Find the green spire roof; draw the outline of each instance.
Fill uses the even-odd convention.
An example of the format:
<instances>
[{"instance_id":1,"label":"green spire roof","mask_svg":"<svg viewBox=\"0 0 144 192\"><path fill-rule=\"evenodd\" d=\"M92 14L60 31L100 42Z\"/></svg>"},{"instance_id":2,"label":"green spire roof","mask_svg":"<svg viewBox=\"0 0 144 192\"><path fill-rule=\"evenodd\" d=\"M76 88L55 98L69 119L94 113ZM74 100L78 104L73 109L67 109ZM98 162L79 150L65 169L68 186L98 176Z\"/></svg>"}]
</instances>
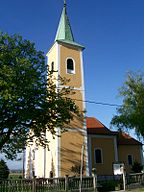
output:
<instances>
[{"instance_id":1,"label":"green spire roof","mask_svg":"<svg viewBox=\"0 0 144 192\"><path fill-rule=\"evenodd\" d=\"M67 14L66 7L66 3L64 3L64 5L61 16L60 21L58 27L57 33L56 34L55 41L58 40L62 40L66 39L64 40L74 41L74 40L70 24Z\"/></svg>"},{"instance_id":2,"label":"green spire roof","mask_svg":"<svg viewBox=\"0 0 144 192\"><path fill-rule=\"evenodd\" d=\"M74 46L79 46L77 47L85 48L82 45L78 44L74 41L74 39L72 31L69 20L67 13L66 5L66 1L64 1L64 5L60 19L56 35L55 40L56 41L63 43L70 44Z\"/></svg>"}]
</instances>

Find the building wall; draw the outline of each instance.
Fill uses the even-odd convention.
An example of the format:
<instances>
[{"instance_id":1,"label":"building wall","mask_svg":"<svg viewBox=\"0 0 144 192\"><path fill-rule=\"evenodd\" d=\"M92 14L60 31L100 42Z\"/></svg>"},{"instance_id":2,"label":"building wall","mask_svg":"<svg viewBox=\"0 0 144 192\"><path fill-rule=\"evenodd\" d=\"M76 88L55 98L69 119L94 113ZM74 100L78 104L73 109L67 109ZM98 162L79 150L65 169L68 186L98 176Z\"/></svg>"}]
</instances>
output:
<instances>
[{"instance_id":1,"label":"building wall","mask_svg":"<svg viewBox=\"0 0 144 192\"><path fill-rule=\"evenodd\" d=\"M57 174L57 157L58 159L57 155L57 151L58 151L57 147L57 143L59 138L57 136L53 137L53 135L49 132L47 132L47 136L49 143L49 149L46 149L45 154L46 158L45 159L45 177L48 177L46 178L50 177L50 172L52 172L53 176L56 176Z\"/></svg>"},{"instance_id":2,"label":"building wall","mask_svg":"<svg viewBox=\"0 0 144 192\"><path fill-rule=\"evenodd\" d=\"M70 86L73 87L74 94L69 95L70 98L73 99L76 104L79 108L80 112L83 112L85 109L83 101L84 99L84 84L83 79L82 56L81 51L73 47L61 45L59 45L60 47L60 56L59 60L60 60L59 72L60 76L70 80L66 85L66 86ZM72 58L74 62L75 69L75 73L73 74L68 74L67 71L67 64L66 62L68 58ZM74 119L69 125L69 126L79 128L83 128L83 121L82 119L74 118Z\"/></svg>"},{"instance_id":3,"label":"building wall","mask_svg":"<svg viewBox=\"0 0 144 192\"><path fill-rule=\"evenodd\" d=\"M35 169L35 176L38 177L43 178L45 175L45 169L44 165L45 157L45 149L44 148L39 146L35 151L34 165Z\"/></svg>"},{"instance_id":4,"label":"building wall","mask_svg":"<svg viewBox=\"0 0 144 192\"><path fill-rule=\"evenodd\" d=\"M44 177L45 173L44 160L45 162L45 152L44 148L40 146L36 146L34 142L33 145L27 146L26 149L26 153L25 160L26 158L25 165L25 177L28 178L33 178L34 176L39 177Z\"/></svg>"},{"instance_id":5,"label":"building wall","mask_svg":"<svg viewBox=\"0 0 144 192\"><path fill-rule=\"evenodd\" d=\"M65 78L70 79L70 82L67 84L70 86L74 86L76 88L82 88L83 84L82 86L82 74L83 72L81 68L81 55L79 50L75 49L72 47L64 46L60 45L60 51L61 55L60 60L61 65L60 66L60 75L63 77L67 77ZM66 59L68 58L72 58L74 60L75 66L75 74L68 74L66 70Z\"/></svg>"},{"instance_id":6,"label":"building wall","mask_svg":"<svg viewBox=\"0 0 144 192\"><path fill-rule=\"evenodd\" d=\"M53 76L55 80L56 82L57 84L58 82L56 80L57 80L59 73L58 63L59 61L58 62L59 52L59 46L56 42L52 47L47 54L48 62L47 61L48 65L48 70L51 71L52 69L52 61L54 65L53 64L54 67L54 71L56 72L53 72ZM57 85L58 87L58 84Z\"/></svg>"},{"instance_id":7,"label":"building wall","mask_svg":"<svg viewBox=\"0 0 144 192\"><path fill-rule=\"evenodd\" d=\"M74 117L72 121L67 126L66 124L67 131L63 133L62 134L60 138L60 175L63 176L67 174L72 175L76 174L72 172L71 171L72 166L80 166L81 158L81 153L82 145L85 145L85 149L84 154L86 159L87 155L87 142L86 144L87 133L83 117ZM83 102L84 98L84 88L83 71L82 54L81 50L75 49L73 46L59 45L60 57L59 56L60 63L59 70L60 76L70 80L65 86L69 86L73 87L74 94L67 96L69 97L74 100L74 101L79 108L80 112L84 112L85 106ZM75 72L74 74L68 74L67 71L67 62L66 62L68 58L69 58L73 59ZM85 164L85 170L86 168L86 162Z\"/></svg>"},{"instance_id":8,"label":"building wall","mask_svg":"<svg viewBox=\"0 0 144 192\"><path fill-rule=\"evenodd\" d=\"M86 140L87 142L87 135L86 128L84 124L84 119L79 117L74 117L74 119L68 124L70 125L65 125L65 127L67 131L61 134L61 135L57 140L56 142L51 139L50 140L50 150L47 154L46 159L46 170L47 168L46 174L48 177L53 163L53 168L55 169L55 173L54 176L63 176L67 174L71 175L75 174L70 171L72 166L74 166L80 163L81 155L81 149L83 144L87 145ZM51 63L54 62L54 70L58 72L53 73L56 78L57 78L59 74L60 76L70 80L65 86L69 86L73 87L73 91L76 93L68 96L74 100L76 104L79 108L80 112L83 112L85 107L83 102L84 98L84 88L83 71L82 54L81 50L76 49L73 47L62 45L55 43L48 53L47 55L48 57L48 64L50 71L51 69ZM74 62L74 66L75 72L74 74L68 74L67 71L67 62L66 62L68 58L72 58ZM61 85L57 82L57 87L59 87L60 89ZM87 156L86 152L87 148L85 148L85 159ZM50 134L48 138L51 138Z\"/></svg>"},{"instance_id":9,"label":"building wall","mask_svg":"<svg viewBox=\"0 0 144 192\"><path fill-rule=\"evenodd\" d=\"M89 143L90 147L89 150L90 159L89 157L90 164L91 165L89 165L91 169L94 168L96 168L97 174L100 175L112 175L113 173L113 164L116 160L116 156L117 150L115 144L115 137L113 136L104 136L96 135L94 136L89 136ZM101 149L102 153L102 163L96 165L95 158L94 152L96 148Z\"/></svg>"},{"instance_id":10,"label":"building wall","mask_svg":"<svg viewBox=\"0 0 144 192\"><path fill-rule=\"evenodd\" d=\"M72 166L74 167L76 166L80 166L81 164L82 149L82 145L85 144L84 137L83 133L80 131L76 131L76 130L74 131L70 131L62 133L61 137L60 148L61 148L60 152L60 156L61 172L61 176L69 175L73 175L77 174L73 172L71 170ZM86 161L84 156L84 165L86 171L86 167L85 161ZM84 155L85 153L86 148L84 151Z\"/></svg>"},{"instance_id":11,"label":"building wall","mask_svg":"<svg viewBox=\"0 0 144 192\"><path fill-rule=\"evenodd\" d=\"M136 161L142 164L143 163L142 160L142 153L141 146L139 145L119 145L118 148L118 152L119 160L120 162L124 162L125 166L126 172L129 173L131 172L131 168L132 166L128 164L128 155L132 155L133 159L133 162Z\"/></svg>"}]
</instances>

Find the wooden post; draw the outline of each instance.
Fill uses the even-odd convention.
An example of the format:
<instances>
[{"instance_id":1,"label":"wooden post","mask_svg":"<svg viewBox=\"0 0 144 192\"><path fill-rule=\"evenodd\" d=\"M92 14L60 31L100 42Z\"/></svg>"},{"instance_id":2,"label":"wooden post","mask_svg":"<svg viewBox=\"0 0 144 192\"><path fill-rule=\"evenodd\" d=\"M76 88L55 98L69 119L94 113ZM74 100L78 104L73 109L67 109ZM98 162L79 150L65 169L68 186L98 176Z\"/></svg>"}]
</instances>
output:
<instances>
[{"instance_id":1,"label":"wooden post","mask_svg":"<svg viewBox=\"0 0 144 192\"><path fill-rule=\"evenodd\" d=\"M33 178L32 183L32 192L36 192L36 180L37 179Z\"/></svg>"},{"instance_id":2,"label":"wooden post","mask_svg":"<svg viewBox=\"0 0 144 192\"><path fill-rule=\"evenodd\" d=\"M92 170L93 182L94 192L97 192L97 179L96 168L93 168Z\"/></svg>"},{"instance_id":3,"label":"wooden post","mask_svg":"<svg viewBox=\"0 0 144 192\"><path fill-rule=\"evenodd\" d=\"M23 149L23 155L22 159L23 157L22 164L22 177L24 180L25 176L25 165L24 167L25 163L25 149Z\"/></svg>"},{"instance_id":4,"label":"wooden post","mask_svg":"<svg viewBox=\"0 0 144 192\"><path fill-rule=\"evenodd\" d=\"M126 187L126 183L125 174L124 168L123 170L123 175L122 173L123 179L123 189L125 192Z\"/></svg>"},{"instance_id":5,"label":"wooden post","mask_svg":"<svg viewBox=\"0 0 144 192\"><path fill-rule=\"evenodd\" d=\"M79 188L79 192L82 192L82 181L83 173L83 169L84 155L84 144L82 145L81 156L81 161L80 174L80 179Z\"/></svg>"},{"instance_id":6,"label":"wooden post","mask_svg":"<svg viewBox=\"0 0 144 192\"><path fill-rule=\"evenodd\" d=\"M68 175L65 175L65 191L68 191Z\"/></svg>"},{"instance_id":7,"label":"wooden post","mask_svg":"<svg viewBox=\"0 0 144 192\"><path fill-rule=\"evenodd\" d=\"M122 173L123 185L123 191L125 191L126 187L126 183L125 174L125 170L124 165L123 163L120 167L121 173Z\"/></svg>"},{"instance_id":8,"label":"wooden post","mask_svg":"<svg viewBox=\"0 0 144 192\"><path fill-rule=\"evenodd\" d=\"M93 177L93 182L94 192L97 192L97 176L95 174Z\"/></svg>"}]
</instances>

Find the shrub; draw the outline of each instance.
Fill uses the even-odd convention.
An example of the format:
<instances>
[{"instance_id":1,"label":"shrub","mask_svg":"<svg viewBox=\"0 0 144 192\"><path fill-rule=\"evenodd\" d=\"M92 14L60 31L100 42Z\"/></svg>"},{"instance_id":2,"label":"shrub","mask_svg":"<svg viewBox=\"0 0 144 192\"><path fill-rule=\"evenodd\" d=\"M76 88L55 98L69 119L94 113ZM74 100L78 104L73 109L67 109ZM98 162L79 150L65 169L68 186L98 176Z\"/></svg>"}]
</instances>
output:
<instances>
[{"instance_id":1,"label":"shrub","mask_svg":"<svg viewBox=\"0 0 144 192\"><path fill-rule=\"evenodd\" d=\"M134 162L134 164L132 166L132 171L135 173L140 173L142 171L143 167L140 163L136 162Z\"/></svg>"},{"instance_id":2,"label":"shrub","mask_svg":"<svg viewBox=\"0 0 144 192\"><path fill-rule=\"evenodd\" d=\"M103 181L99 182L98 186L97 190L98 188L98 192L114 191L115 191L115 189L117 186L120 190L121 181L117 181L109 180L107 181Z\"/></svg>"},{"instance_id":3,"label":"shrub","mask_svg":"<svg viewBox=\"0 0 144 192\"><path fill-rule=\"evenodd\" d=\"M9 174L9 170L7 165L5 161L1 159L0 162L0 178L1 180L6 179L8 178Z\"/></svg>"}]
</instances>

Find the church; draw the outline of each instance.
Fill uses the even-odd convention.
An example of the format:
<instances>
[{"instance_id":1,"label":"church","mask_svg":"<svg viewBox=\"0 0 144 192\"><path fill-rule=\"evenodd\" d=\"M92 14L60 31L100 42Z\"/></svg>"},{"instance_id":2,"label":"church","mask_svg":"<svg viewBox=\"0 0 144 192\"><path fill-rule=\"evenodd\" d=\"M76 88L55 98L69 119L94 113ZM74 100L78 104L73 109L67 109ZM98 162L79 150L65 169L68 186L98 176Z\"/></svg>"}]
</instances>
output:
<instances>
[{"instance_id":1,"label":"church","mask_svg":"<svg viewBox=\"0 0 144 192\"><path fill-rule=\"evenodd\" d=\"M61 137L55 137L55 140L50 133L46 133L46 137L48 137L49 141L49 151L40 147L35 151L35 146L31 147L27 147L26 154L26 177L29 175L34 175L40 177L51 177L49 176L57 177L67 175L69 175L72 167L76 167L80 166L81 158L81 152L84 145L84 151L83 153L85 165L84 164L86 176L90 174L86 162L88 162L87 145L87 131L85 123L81 119L74 118L69 129L68 127L66 132L61 133L61 129L57 128L57 134ZM85 102L81 102L85 100L85 94L83 66L83 54L84 46L76 42L75 42L74 38L67 13L67 6L65 1L64 4L56 34L54 42L52 46L49 50L47 54L48 60L48 69L54 71L58 72L53 74L57 80L59 75L60 76L70 80L67 86L73 87L75 94L70 97L75 100L75 102L81 112L85 110ZM60 86L58 82L56 82L56 87L59 88Z\"/></svg>"},{"instance_id":2,"label":"church","mask_svg":"<svg viewBox=\"0 0 144 192\"><path fill-rule=\"evenodd\" d=\"M124 133L112 132L96 119L94 118L86 118L86 120L81 120L76 118L75 117L67 131L63 132L58 128L56 128L58 137L53 138L53 136L47 131L46 136L49 140L49 150L42 148L43 147L36 148L34 144L26 148L25 169L25 177L30 178L34 177L40 178L59 177L67 175L74 175L73 169L80 167L82 161L83 161L84 175L89 176L93 168L96 168L98 175L113 175L113 162L124 162L128 173L131 171L131 167L134 161L136 161L142 164L143 160L142 153L142 144ZM74 88L75 94L70 97L75 100L76 105L79 107L80 111L86 111L85 100L85 90L83 62L83 54L84 46L75 41L69 19L67 13L67 6L65 0L64 3L60 19L54 42L47 54L48 62L48 69L58 72L53 74L57 80L59 76L64 77L71 80L70 81L67 86L70 86ZM59 82L56 82L57 88L61 88Z\"/></svg>"}]
</instances>

